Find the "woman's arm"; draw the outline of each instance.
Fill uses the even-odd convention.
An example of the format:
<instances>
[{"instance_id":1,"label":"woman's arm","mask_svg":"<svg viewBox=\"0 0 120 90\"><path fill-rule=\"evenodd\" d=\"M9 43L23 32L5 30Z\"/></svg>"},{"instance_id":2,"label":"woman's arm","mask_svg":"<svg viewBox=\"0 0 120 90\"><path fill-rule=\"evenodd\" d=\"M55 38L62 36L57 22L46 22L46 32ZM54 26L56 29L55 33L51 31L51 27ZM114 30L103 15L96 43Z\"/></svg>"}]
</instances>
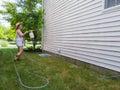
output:
<instances>
[{"instance_id":1,"label":"woman's arm","mask_svg":"<svg viewBox=\"0 0 120 90\"><path fill-rule=\"evenodd\" d=\"M17 30L18 35L21 37L25 36L28 32L27 30L25 33L23 33L19 30Z\"/></svg>"}]
</instances>

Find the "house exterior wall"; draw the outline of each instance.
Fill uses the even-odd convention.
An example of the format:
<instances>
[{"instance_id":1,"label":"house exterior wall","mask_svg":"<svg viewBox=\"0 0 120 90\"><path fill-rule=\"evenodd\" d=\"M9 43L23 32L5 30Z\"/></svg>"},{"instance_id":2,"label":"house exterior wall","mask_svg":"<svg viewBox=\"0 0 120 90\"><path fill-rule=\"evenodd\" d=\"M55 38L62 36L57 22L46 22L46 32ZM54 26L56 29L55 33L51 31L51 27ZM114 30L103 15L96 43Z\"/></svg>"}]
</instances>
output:
<instances>
[{"instance_id":1,"label":"house exterior wall","mask_svg":"<svg viewBox=\"0 0 120 90\"><path fill-rule=\"evenodd\" d=\"M75 59L92 64L106 68L120 72L120 11L120 7L115 8L106 10L103 9L104 4L103 3L104 0L44 0L44 7L45 13L44 17L45 23L43 33L43 50L58 54Z\"/></svg>"}]
</instances>

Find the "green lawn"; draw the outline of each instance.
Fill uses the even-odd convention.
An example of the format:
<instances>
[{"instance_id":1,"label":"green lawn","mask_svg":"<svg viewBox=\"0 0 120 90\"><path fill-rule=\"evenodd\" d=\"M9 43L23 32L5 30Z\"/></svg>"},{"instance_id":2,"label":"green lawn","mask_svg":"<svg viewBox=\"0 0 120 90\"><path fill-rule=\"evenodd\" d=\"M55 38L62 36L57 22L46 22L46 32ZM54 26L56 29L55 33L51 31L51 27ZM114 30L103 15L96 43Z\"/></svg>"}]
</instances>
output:
<instances>
[{"instance_id":1,"label":"green lawn","mask_svg":"<svg viewBox=\"0 0 120 90\"><path fill-rule=\"evenodd\" d=\"M39 90L120 90L120 80L119 78L115 79L107 79L102 77L97 73L81 66L77 66L73 64L63 61L61 57L54 56L46 57L42 57L38 56L38 53L24 53L22 56L21 61L13 62L12 58L16 51L16 48L10 47L12 48L0 48L0 52L1 51L4 53L0 53L0 90L33 90L24 88L19 84L17 76L15 72L14 66L14 62L15 63L18 69L21 76L23 82L27 85L37 86L42 85L45 83L42 79L37 76L31 74L25 71L27 69L31 72L48 78L49 79L49 83L47 87L40 89L36 89ZM12 57L10 52L13 52ZM34 58L34 61L30 61L31 59L33 60ZM29 58L30 60L27 59ZM27 58L26 56L27 54Z\"/></svg>"}]
</instances>

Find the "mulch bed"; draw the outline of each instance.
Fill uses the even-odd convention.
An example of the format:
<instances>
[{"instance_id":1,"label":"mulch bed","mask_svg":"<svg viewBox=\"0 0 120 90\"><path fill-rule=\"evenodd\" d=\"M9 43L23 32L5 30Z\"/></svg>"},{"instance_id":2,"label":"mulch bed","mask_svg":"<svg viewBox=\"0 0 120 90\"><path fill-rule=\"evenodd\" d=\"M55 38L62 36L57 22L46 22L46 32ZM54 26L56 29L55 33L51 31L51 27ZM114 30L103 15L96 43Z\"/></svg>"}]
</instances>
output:
<instances>
[{"instance_id":1,"label":"mulch bed","mask_svg":"<svg viewBox=\"0 0 120 90\"><path fill-rule=\"evenodd\" d=\"M42 52L42 49L34 49L36 50L30 49L24 49L25 52L30 52L31 53L38 52Z\"/></svg>"}]
</instances>

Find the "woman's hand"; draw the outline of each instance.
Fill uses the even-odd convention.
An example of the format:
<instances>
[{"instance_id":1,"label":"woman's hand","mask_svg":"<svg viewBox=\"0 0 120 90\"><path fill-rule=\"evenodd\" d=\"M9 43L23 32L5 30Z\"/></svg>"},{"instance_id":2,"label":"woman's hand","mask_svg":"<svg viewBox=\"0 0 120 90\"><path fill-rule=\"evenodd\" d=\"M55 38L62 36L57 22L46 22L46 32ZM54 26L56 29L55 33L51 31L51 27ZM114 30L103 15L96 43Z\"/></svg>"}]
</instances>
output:
<instances>
[{"instance_id":1,"label":"woman's hand","mask_svg":"<svg viewBox=\"0 0 120 90\"><path fill-rule=\"evenodd\" d=\"M23 35L23 36L27 34L28 32L29 34L29 31L25 31Z\"/></svg>"},{"instance_id":2,"label":"woman's hand","mask_svg":"<svg viewBox=\"0 0 120 90\"><path fill-rule=\"evenodd\" d=\"M29 33L29 31L25 31L25 34Z\"/></svg>"}]
</instances>

